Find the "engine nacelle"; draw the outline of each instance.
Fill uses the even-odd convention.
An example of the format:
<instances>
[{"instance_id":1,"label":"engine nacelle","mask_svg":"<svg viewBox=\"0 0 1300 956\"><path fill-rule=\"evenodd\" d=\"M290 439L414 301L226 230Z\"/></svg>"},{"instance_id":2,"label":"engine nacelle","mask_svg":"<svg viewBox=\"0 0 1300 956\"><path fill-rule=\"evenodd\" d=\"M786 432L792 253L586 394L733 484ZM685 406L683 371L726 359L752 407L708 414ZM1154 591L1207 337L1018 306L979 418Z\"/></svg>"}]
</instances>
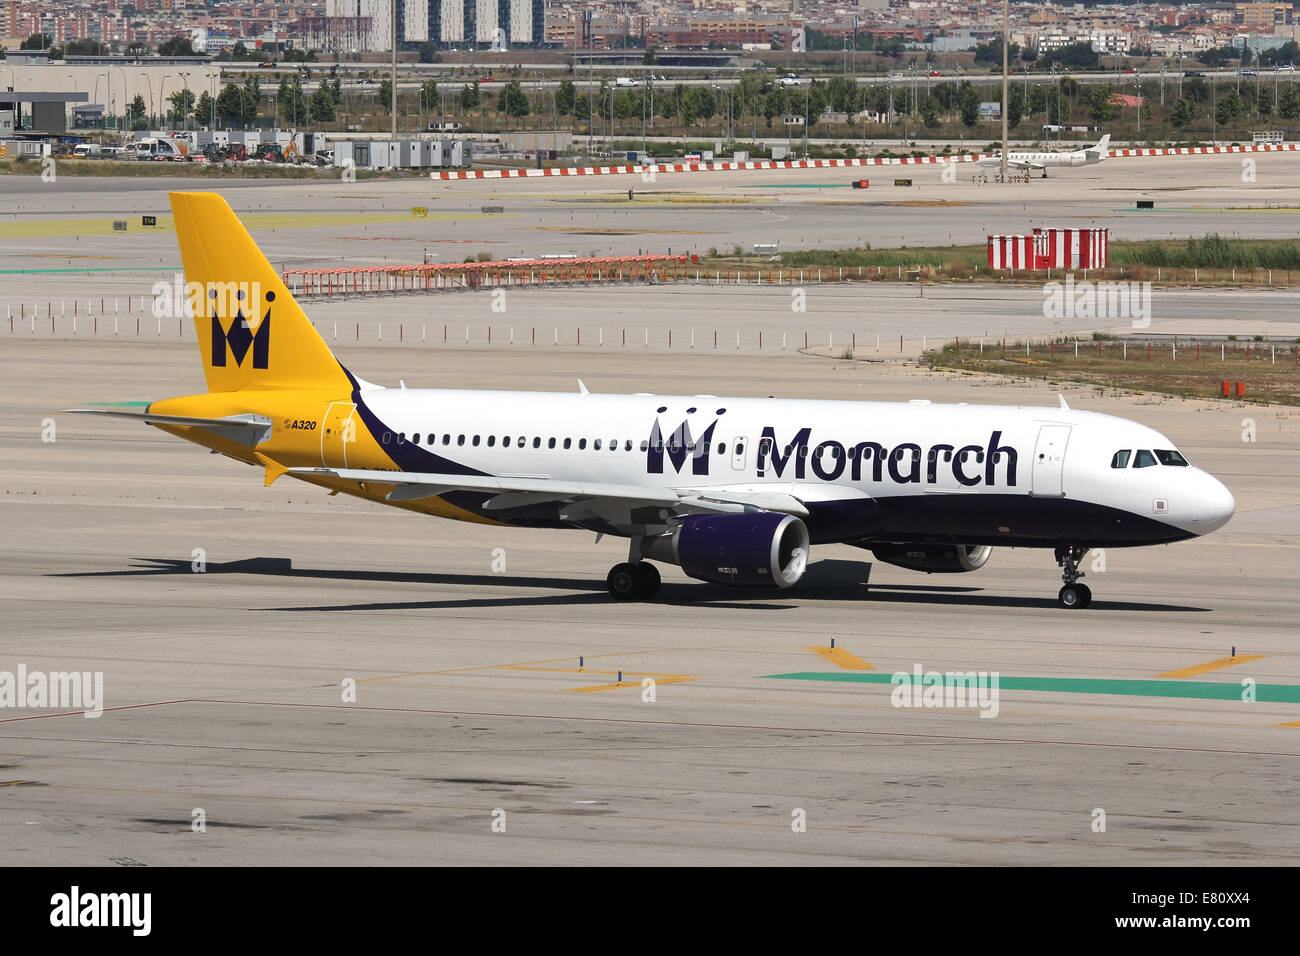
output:
<instances>
[{"instance_id":1,"label":"engine nacelle","mask_svg":"<svg viewBox=\"0 0 1300 956\"><path fill-rule=\"evenodd\" d=\"M689 516L669 533L644 540L641 549L645 557L678 565L690 577L723 585L752 588L789 588L801 578L806 568L810 543L809 531L798 517L770 512L755 512L708 516Z\"/></svg>"},{"instance_id":2,"label":"engine nacelle","mask_svg":"<svg viewBox=\"0 0 1300 956\"><path fill-rule=\"evenodd\" d=\"M873 545L871 549L877 560L912 570L930 573L948 573L967 572L977 570L985 565L991 553L991 546L945 545L939 544Z\"/></svg>"}]
</instances>

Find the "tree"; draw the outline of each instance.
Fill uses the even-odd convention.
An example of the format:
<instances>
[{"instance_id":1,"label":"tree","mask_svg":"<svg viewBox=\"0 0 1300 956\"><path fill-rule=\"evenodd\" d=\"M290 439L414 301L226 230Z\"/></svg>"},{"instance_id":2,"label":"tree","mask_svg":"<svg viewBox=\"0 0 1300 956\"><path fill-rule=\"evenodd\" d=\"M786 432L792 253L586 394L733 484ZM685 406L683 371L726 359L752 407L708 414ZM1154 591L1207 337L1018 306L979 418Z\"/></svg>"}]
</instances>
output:
<instances>
[{"instance_id":1,"label":"tree","mask_svg":"<svg viewBox=\"0 0 1300 956\"><path fill-rule=\"evenodd\" d=\"M168 98L171 106L170 114L174 120L180 120L192 112L194 104L193 92L185 88L172 93Z\"/></svg>"},{"instance_id":2,"label":"tree","mask_svg":"<svg viewBox=\"0 0 1300 956\"><path fill-rule=\"evenodd\" d=\"M193 117L198 125L209 124L213 122L215 102L206 90L201 93L193 108Z\"/></svg>"},{"instance_id":3,"label":"tree","mask_svg":"<svg viewBox=\"0 0 1300 956\"><path fill-rule=\"evenodd\" d=\"M392 101L393 93L391 79L383 79L380 84L378 95L379 104L385 110L390 110L392 106Z\"/></svg>"},{"instance_id":4,"label":"tree","mask_svg":"<svg viewBox=\"0 0 1300 956\"><path fill-rule=\"evenodd\" d=\"M462 87L460 94L460 104L461 110L467 112L477 108L481 105L482 98L480 93L478 80L471 84L467 84Z\"/></svg>"},{"instance_id":5,"label":"tree","mask_svg":"<svg viewBox=\"0 0 1300 956\"><path fill-rule=\"evenodd\" d=\"M293 127L309 119L309 105L303 94L300 77L294 76L292 80L282 79L277 94L279 115Z\"/></svg>"},{"instance_id":6,"label":"tree","mask_svg":"<svg viewBox=\"0 0 1300 956\"><path fill-rule=\"evenodd\" d=\"M654 65L658 64L656 48L648 45L643 58L643 65Z\"/></svg>"},{"instance_id":7,"label":"tree","mask_svg":"<svg viewBox=\"0 0 1300 956\"><path fill-rule=\"evenodd\" d=\"M232 61L244 61L250 59L250 54L245 44L241 41L237 41L232 48Z\"/></svg>"},{"instance_id":8,"label":"tree","mask_svg":"<svg viewBox=\"0 0 1300 956\"><path fill-rule=\"evenodd\" d=\"M190 37L176 36L159 44L157 51L160 56L192 56L195 52L192 47Z\"/></svg>"},{"instance_id":9,"label":"tree","mask_svg":"<svg viewBox=\"0 0 1300 956\"><path fill-rule=\"evenodd\" d=\"M962 81L958 96L958 109L961 122L969 128L975 127L979 119L979 93L969 81Z\"/></svg>"},{"instance_id":10,"label":"tree","mask_svg":"<svg viewBox=\"0 0 1300 956\"><path fill-rule=\"evenodd\" d=\"M503 111L510 117L519 118L526 116L530 113L530 105L528 97L517 80L511 80L504 88L501 94L501 103Z\"/></svg>"},{"instance_id":11,"label":"tree","mask_svg":"<svg viewBox=\"0 0 1300 956\"><path fill-rule=\"evenodd\" d=\"M996 37L986 43L975 46L974 60L975 64L986 64L1000 67L1002 62L1002 37ZM1014 59L1022 52L1019 44L1011 43L1008 48L1008 62Z\"/></svg>"},{"instance_id":12,"label":"tree","mask_svg":"<svg viewBox=\"0 0 1300 956\"><path fill-rule=\"evenodd\" d=\"M1035 115L1046 112L1047 98L1043 88L1040 84L1035 84L1030 91L1028 99L1027 108L1030 115Z\"/></svg>"},{"instance_id":13,"label":"tree","mask_svg":"<svg viewBox=\"0 0 1300 956\"><path fill-rule=\"evenodd\" d=\"M311 95L309 103L309 116L312 121L318 123L331 123L335 121L335 105L328 82L322 82L316 91Z\"/></svg>"},{"instance_id":14,"label":"tree","mask_svg":"<svg viewBox=\"0 0 1300 956\"><path fill-rule=\"evenodd\" d=\"M244 101L242 89L236 83L228 82L220 91L216 100L216 109L219 123L225 127L237 127L243 125L244 113Z\"/></svg>"},{"instance_id":15,"label":"tree","mask_svg":"<svg viewBox=\"0 0 1300 956\"><path fill-rule=\"evenodd\" d=\"M560 81L555 96L555 108L559 115L569 115L573 113L577 97L574 83L570 79L566 78Z\"/></svg>"},{"instance_id":16,"label":"tree","mask_svg":"<svg viewBox=\"0 0 1300 956\"><path fill-rule=\"evenodd\" d=\"M136 94L132 101L128 107L128 118L132 120L143 119L146 114L146 102L142 94Z\"/></svg>"},{"instance_id":17,"label":"tree","mask_svg":"<svg viewBox=\"0 0 1300 956\"><path fill-rule=\"evenodd\" d=\"M1300 97L1293 86L1289 84L1281 89L1279 96L1278 107L1279 116L1284 119L1292 119L1300 114Z\"/></svg>"},{"instance_id":18,"label":"tree","mask_svg":"<svg viewBox=\"0 0 1300 956\"><path fill-rule=\"evenodd\" d=\"M1026 99L1022 87L1011 84L1009 87L1007 113L1008 126L1012 128L1017 127L1023 117Z\"/></svg>"},{"instance_id":19,"label":"tree","mask_svg":"<svg viewBox=\"0 0 1300 956\"><path fill-rule=\"evenodd\" d=\"M921 100L919 108L919 113L926 127L932 129L936 128L940 125L939 120L938 108L933 98L928 95Z\"/></svg>"},{"instance_id":20,"label":"tree","mask_svg":"<svg viewBox=\"0 0 1300 956\"><path fill-rule=\"evenodd\" d=\"M1172 126L1177 129L1182 129L1190 125L1194 117L1193 102L1184 96L1176 102L1170 112L1169 119Z\"/></svg>"},{"instance_id":21,"label":"tree","mask_svg":"<svg viewBox=\"0 0 1300 956\"><path fill-rule=\"evenodd\" d=\"M1217 122L1221 125L1229 125L1240 119L1244 111L1241 98L1235 90L1231 90L1219 97L1215 110Z\"/></svg>"},{"instance_id":22,"label":"tree","mask_svg":"<svg viewBox=\"0 0 1300 956\"><path fill-rule=\"evenodd\" d=\"M1112 101L1113 94L1112 87L1108 84L1102 84L1091 88L1088 94L1088 108L1090 121L1096 124L1102 124L1114 118L1118 113L1118 108Z\"/></svg>"},{"instance_id":23,"label":"tree","mask_svg":"<svg viewBox=\"0 0 1300 956\"><path fill-rule=\"evenodd\" d=\"M438 103L438 93L436 80L428 79L422 83L419 91L421 108L425 110L432 110L434 106Z\"/></svg>"}]
</instances>

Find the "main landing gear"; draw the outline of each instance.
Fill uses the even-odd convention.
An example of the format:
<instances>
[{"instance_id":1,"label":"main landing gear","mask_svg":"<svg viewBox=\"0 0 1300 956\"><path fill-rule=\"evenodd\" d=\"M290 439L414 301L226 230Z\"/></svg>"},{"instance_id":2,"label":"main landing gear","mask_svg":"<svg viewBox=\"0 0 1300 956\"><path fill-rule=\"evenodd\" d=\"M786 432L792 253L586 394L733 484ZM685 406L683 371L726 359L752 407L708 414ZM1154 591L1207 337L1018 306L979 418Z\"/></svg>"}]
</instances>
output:
<instances>
[{"instance_id":1,"label":"main landing gear","mask_svg":"<svg viewBox=\"0 0 1300 956\"><path fill-rule=\"evenodd\" d=\"M659 572L655 566L644 561L640 552L640 537L634 537L629 548L629 561L615 565L610 571L607 577L607 587L612 597L621 601L647 600L654 597L660 588L661 580Z\"/></svg>"},{"instance_id":2,"label":"main landing gear","mask_svg":"<svg viewBox=\"0 0 1300 956\"><path fill-rule=\"evenodd\" d=\"M1088 586L1076 582L1085 575L1078 570L1078 566L1088 549L1075 546L1056 547L1055 554L1058 565L1063 569L1062 578L1065 583L1058 593L1058 600L1062 608L1071 609L1081 609L1090 606L1092 594Z\"/></svg>"}]
</instances>

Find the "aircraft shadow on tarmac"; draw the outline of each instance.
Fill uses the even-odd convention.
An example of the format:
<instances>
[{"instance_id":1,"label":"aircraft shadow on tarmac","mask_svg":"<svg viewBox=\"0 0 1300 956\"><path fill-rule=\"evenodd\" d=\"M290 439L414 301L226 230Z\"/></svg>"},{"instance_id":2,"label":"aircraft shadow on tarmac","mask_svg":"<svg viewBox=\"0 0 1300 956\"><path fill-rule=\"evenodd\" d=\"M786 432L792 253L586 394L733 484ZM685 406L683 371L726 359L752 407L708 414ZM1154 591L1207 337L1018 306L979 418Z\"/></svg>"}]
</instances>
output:
<instances>
[{"instance_id":1,"label":"aircraft shadow on tarmac","mask_svg":"<svg viewBox=\"0 0 1300 956\"><path fill-rule=\"evenodd\" d=\"M742 591L706 583L664 583L655 604L757 610L784 610L798 608L798 600L946 605L956 607L1059 608L1054 597L1026 597L985 593L982 587L963 585L868 585L871 562L826 559L810 564L795 590L779 593L792 599L774 602L772 591ZM580 592L541 596L533 595L505 598L463 598L444 600L374 602L333 605L303 605L254 609L288 611L364 611L526 606L605 605L611 602L602 583L592 578L533 577L493 573L407 572L370 570L293 568L291 559L259 557L227 562L206 562L204 573L402 584L454 585L469 590L484 587L505 587ZM160 575L192 575L197 573L189 560L169 558L135 558L135 566L124 570L56 573L54 577L144 577ZM1182 605L1096 599L1091 610L1207 612L1210 608Z\"/></svg>"}]
</instances>

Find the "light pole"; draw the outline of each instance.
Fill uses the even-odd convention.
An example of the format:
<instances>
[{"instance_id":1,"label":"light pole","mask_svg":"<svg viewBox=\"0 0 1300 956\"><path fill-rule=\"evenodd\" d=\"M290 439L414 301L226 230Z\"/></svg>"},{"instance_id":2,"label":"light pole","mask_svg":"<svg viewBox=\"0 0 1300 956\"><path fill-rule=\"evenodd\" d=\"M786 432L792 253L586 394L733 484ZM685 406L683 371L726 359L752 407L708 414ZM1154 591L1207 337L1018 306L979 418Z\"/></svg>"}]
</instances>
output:
<instances>
[{"instance_id":1,"label":"light pole","mask_svg":"<svg viewBox=\"0 0 1300 956\"><path fill-rule=\"evenodd\" d=\"M397 6L398 0L393 0L391 10L391 68L390 79L391 95L390 100L391 140L396 141L397 123L397 72L396 68L397 58ZM296 100L295 102L295 124L296 122Z\"/></svg>"},{"instance_id":2,"label":"light pole","mask_svg":"<svg viewBox=\"0 0 1300 956\"><path fill-rule=\"evenodd\" d=\"M1008 22L1009 15L1008 10L1009 0L1003 0L1002 61L1002 95L1001 118L1002 145L1000 159L1001 182L1005 184L1007 180L1008 164L1008 63L1008 39L1009 35Z\"/></svg>"},{"instance_id":3,"label":"light pole","mask_svg":"<svg viewBox=\"0 0 1300 956\"><path fill-rule=\"evenodd\" d=\"M191 110L190 101L190 94L188 86L188 77L191 71L183 71L178 74L181 76L184 86L184 96L182 101L182 105L184 110L183 117L183 129L188 130L189 114Z\"/></svg>"}]
</instances>

